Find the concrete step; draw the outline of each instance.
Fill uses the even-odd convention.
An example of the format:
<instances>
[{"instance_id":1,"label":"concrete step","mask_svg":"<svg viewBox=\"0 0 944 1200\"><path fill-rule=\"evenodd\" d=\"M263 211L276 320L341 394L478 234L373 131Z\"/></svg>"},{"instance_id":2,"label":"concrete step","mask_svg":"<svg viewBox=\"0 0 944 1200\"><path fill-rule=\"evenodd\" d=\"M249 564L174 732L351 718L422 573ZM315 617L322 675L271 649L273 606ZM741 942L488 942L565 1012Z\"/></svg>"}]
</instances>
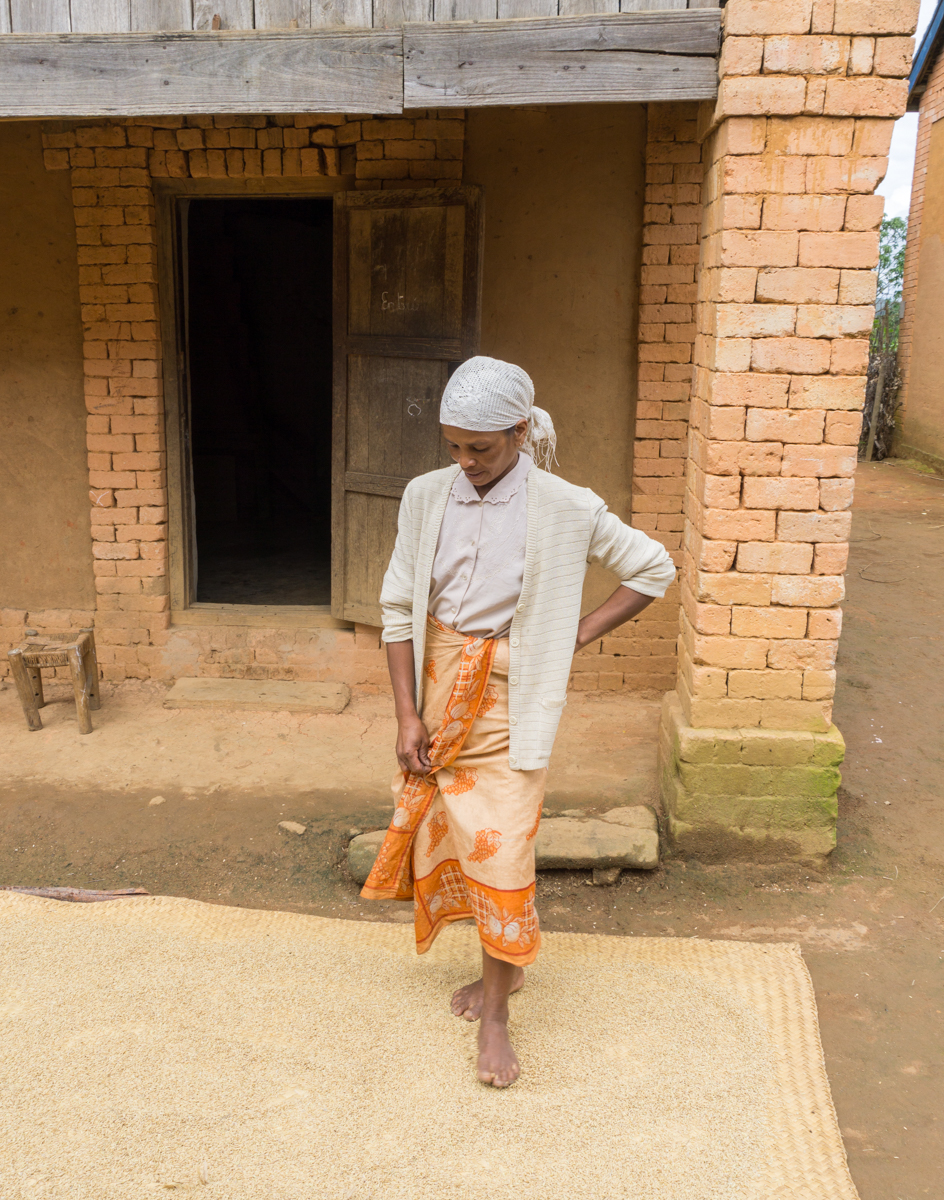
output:
<instances>
[{"instance_id":1,"label":"concrete step","mask_svg":"<svg viewBox=\"0 0 944 1200\"><path fill-rule=\"evenodd\" d=\"M548 817L541 820L535 846L537 869L592 869L595 884L615 884L622 869L654 869L659 864L659 838L657 817L651 808L641 805L617 808L603 814L600 819L577 816ZM387 830L377 830L354 837L348 846L348 867L359 884L365 883Z\"/></svg>"},{"instance_id":2,"label":"concrete step","mask_svg":"<svg viewBox=\"0 0 944 1200\"><path fill-rule=\"evenodd\" d=\"M175 682L163 700L164 708L215 708L219 709L340 714L347 706L351 697L350 689L343 683L330 683L214 678L182 678Z\"/></svg>"}]
</instances>

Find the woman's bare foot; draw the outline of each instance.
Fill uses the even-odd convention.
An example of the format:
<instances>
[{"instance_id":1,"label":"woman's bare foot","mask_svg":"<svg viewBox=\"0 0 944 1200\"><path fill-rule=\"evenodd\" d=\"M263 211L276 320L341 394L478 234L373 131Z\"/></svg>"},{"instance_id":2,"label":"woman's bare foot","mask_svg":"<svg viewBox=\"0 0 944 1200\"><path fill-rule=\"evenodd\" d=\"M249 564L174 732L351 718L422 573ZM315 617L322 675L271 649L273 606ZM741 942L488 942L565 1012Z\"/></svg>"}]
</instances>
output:
<instances>
[{"instance_id":1,"label":"woman's bare foot","mask_svg":"<svg viewBox=\"0 0 944 1200\"><path fill-rule=\"evenodd\" d=\"M484 986L483 979L481 978L473 983L456 990L452 997L451 1006L452 1013L458 1017L462 1017L471 1022L478 1020L482 1011L484 996ZM523 987L525 978L523 968L516 969L509 994L518 991Z\"/></svg>"},{"instance_id":2,"label":"woman's bare foot","mask_svg":"<svg viewBox=\"0 0 944 1200\"><path fill-rule=\"evenodd\" d=\"M477 1068L478 1079L482 1082L498 1088L508 1087L516 1081L520 1074L520 1065L508 1036L506 1020L496 1017L487 1017L482 1019L478 1035L479 1053Z\"/></svg>"}]
</instances>

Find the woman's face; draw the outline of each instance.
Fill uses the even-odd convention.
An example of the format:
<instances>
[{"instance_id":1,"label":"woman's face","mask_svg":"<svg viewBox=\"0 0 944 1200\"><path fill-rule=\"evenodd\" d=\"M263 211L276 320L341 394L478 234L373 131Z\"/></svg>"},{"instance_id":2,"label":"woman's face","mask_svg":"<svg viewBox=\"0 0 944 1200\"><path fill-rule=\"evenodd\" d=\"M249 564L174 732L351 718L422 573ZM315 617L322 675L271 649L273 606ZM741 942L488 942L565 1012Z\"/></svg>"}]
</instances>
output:
<instances>
[{"instance_id":1,"label":"woman's face","mask_svg":"<svg viewBox=\"0 0 944 1200\"><path fill-rule=\"evenodd\" d=\"M516 462L519 448L523 445L528 423L523 420L517 423L512 432L475 432L444 425L441 429L452 459L457 462L471 484L475 487L480 488L495 482L510 470Z\"/></svg>"}]
</instances>

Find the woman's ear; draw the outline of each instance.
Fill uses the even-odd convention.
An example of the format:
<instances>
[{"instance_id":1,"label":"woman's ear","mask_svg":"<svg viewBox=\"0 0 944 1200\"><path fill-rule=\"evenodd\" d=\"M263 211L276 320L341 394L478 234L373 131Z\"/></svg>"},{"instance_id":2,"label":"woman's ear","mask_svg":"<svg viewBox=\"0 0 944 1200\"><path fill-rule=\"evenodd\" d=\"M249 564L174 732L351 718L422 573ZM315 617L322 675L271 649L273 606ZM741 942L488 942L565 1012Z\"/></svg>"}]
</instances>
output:
<instances>
[{"instance_id":1,"label":"woman's ear","mask_svg":"<svg viewBox=\"0 0 944 1200\"><path fill-rule=\"evenodd\" d=\"M515 427L515 441L516 445L519 449L523 446L527 432L527 420L520 420Z\"/></svg>"}]
</instances>

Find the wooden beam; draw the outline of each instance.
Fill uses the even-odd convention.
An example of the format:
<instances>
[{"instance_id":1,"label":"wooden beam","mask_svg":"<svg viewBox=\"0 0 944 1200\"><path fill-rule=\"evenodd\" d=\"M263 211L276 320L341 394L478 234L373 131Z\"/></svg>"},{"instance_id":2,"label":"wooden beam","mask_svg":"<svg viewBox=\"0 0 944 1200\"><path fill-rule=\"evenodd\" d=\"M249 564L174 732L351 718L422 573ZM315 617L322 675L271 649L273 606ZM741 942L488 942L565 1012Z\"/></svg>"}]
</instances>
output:
<instances>
[{"instance_id":1,"label":"wooden beam","mask_svg":"<svg viewBox=\"0 0 944 1200\"><path fill-rule=\"evenodd\" d=\"M609 15L404 26L404 106L408 108L712 99L717 95L717 57L720 41L720 10L713 9Z\"/></svg>"},{"instance_id":2,"label":"wooden beam","mask_svg":"<svg viewBox=\"0 0 944 1200\"><path fill-rule=\"evenodd\" d=\"M0 116L24 117L283 112L343 112L398 113L402 111L402 46L399 32L333 29L329 31L184 33L85 35L8 35L0 39Z\"/></svg>"}]
</instances>

